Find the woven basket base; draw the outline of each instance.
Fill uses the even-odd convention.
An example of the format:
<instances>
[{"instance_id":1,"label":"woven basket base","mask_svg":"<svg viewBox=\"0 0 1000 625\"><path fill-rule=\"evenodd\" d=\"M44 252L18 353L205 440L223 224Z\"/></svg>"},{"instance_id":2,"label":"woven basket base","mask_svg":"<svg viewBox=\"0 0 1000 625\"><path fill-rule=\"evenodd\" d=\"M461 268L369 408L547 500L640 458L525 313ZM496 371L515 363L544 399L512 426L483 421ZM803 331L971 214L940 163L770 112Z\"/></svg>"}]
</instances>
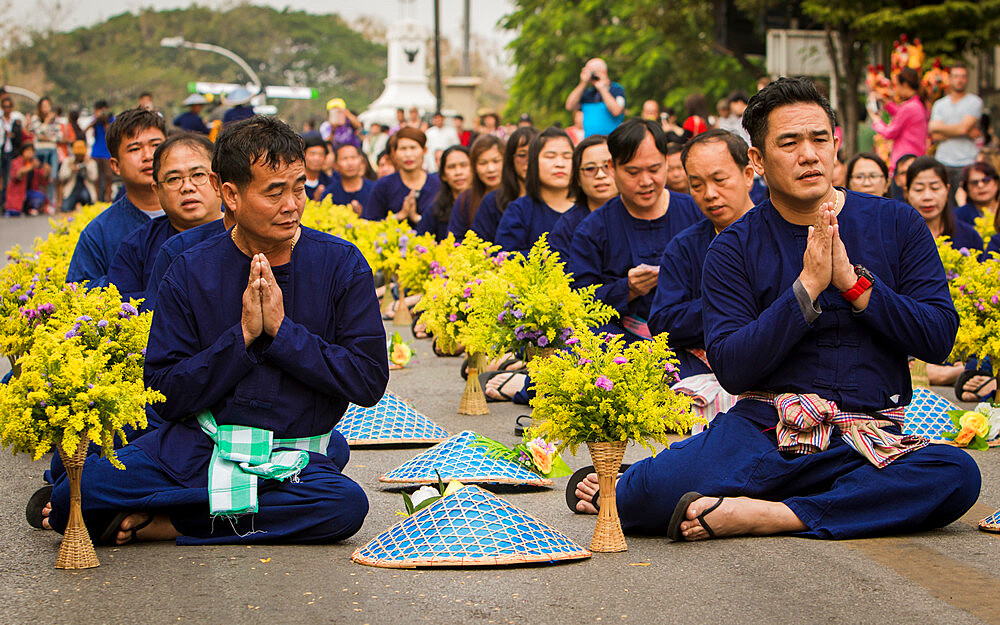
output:
<instances>
[{"instance_id":1,"label":"woven basket base","mask_svg":"<svg viewBox=\"0 0 1000 625\"><path fill-rule=\"evenodd\" d=\"M412 324L412 316L409 309L405 303L405 299L401 299L393 320L393 326L408 327Z\"/></svg>"},{"instance_id":2,"label":"woven basket base","mask_svg":"<svg viewBox=\"0 0 1000 625\"><path fill-rule=\"evenodd\" d=\"M100 564L82 516L81 493L82 470L90 440L85 434L81 439L74 454L69 457L59 446L59 452L63 459L71 489L69 521L60 546L56 564L56 569L82 569L96 567Z\"/></svg>"},{"instance_id":3,"label":"woven basket base","mask_svg":"<svg viewBox=\"0 0 1000 625\"><path fill-rule=\"evenodd\" d=\"M459 404L458 413L464 415L481 415L490 414L485 394L479 380L479 375L485 364L485 357L480 354L470 356L468 368L467 382Z\"/></svg>"},{"instance_id":4,"label":"woven basket base","mask_svg":"<svg viewBox=\"0 0 1000 625\"><path fill-rule=\"evenodd\" d=\"M598 478L600 496L600 508L594 533L589 549L594 552L619 552L628 551L618 514L615 493L615 485L627 443L623 441L616 442L607 442L587 443Z\"/></svg>"}]
</instances>

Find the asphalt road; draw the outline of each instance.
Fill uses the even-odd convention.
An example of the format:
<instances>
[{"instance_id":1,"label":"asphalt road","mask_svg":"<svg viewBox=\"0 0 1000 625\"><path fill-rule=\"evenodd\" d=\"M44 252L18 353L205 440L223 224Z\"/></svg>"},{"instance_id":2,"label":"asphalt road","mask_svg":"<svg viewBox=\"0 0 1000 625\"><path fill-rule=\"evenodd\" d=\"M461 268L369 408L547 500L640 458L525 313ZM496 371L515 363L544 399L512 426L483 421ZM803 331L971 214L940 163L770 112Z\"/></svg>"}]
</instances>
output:
<instances>
[{"instance_id":1,"label":"asphalt road","mask_svg":"<svg viewBox=\"0 0 1000 625\"><path fill-rule=\"evenodd\" d=\"M973 525L1000 504L1000 451L972 452L983 472L982 499L966 518L942 530L891 538L834 542L784 537L731 539L678 545L661 538L628 537L628 553L594 555L591 559L561 565L433 570L390 570L352 564L352 551L395 523L403 506L398 492L380 488L377 477L419 453L422 448L355 449L346 472L368 492L371 510L361 531L349 541L329 546L178 547L169 542L98 549L101 567L77 572L54 570L59 536L29 529L23 518L24 502L41 483L40 476L48 462L0 454L0 623L178 623L472 623L880 623L1000 623L1000 550L996 535L979 532ZM491 404L491 415L471 417L456 414L463 383L458 374L460 359L434 357L427 341L415 341L417 356L407 369L394 372L388 387L452 433L469 428L513 445L513 418L525 410L510 404ZM570 514L563 501L564 477L552 489L502 490L501 496L587 546L594 526L594 517ZM27 241L47 230L44 219L0 220L0 247ZM566 460L575 468L590 463L583 452ZM627 460L643 457L643 450L630 446Z\"/></svg>"}]
</instances>

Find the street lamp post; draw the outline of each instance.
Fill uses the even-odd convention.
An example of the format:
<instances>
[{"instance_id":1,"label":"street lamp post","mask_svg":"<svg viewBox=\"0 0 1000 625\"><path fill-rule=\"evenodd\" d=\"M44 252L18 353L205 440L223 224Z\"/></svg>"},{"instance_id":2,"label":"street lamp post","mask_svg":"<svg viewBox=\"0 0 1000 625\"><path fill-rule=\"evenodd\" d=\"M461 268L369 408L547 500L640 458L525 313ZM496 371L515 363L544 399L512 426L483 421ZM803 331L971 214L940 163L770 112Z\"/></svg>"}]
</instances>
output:
<instances>
[{"instance_id":1,"label":"street lamp post","mask_svg":"<svg viewBox=\"0 0 1000 625\"><path fill-rule=\"evenodd\" d=\"M217 53L231 60L241 67L250 79L253 87L253 94L260 93L262 89L262 84L259 77L246 61L232 51L216 45L205 43L187 41L181 36L163 38L160 43L162 47L175 48L185 48Z\"/></svg>"}]
</instances>

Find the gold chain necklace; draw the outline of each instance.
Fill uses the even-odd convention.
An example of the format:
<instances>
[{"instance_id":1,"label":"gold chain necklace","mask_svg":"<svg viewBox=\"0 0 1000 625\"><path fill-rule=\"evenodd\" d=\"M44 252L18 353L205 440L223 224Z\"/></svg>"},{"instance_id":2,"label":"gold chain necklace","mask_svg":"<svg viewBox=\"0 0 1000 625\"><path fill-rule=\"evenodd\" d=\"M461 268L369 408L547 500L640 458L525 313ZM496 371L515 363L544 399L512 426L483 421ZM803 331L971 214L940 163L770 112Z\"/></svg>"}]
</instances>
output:
<instances>
[{"instance_id":1,"label":"gold chain necklace","mask_svg":"<svg viewBox=\"0 0 1000 625\"><path fill-rule=\"evenodd\" d=\"M290 252L293 252L298 239L302 229L297 229L297 230L291 241L291 245ZM231 238L234 244L239 249L241 248L236 241L236 233L238 228L238 224L233 226L231 232Z\"/></svg>"}]
</instances>

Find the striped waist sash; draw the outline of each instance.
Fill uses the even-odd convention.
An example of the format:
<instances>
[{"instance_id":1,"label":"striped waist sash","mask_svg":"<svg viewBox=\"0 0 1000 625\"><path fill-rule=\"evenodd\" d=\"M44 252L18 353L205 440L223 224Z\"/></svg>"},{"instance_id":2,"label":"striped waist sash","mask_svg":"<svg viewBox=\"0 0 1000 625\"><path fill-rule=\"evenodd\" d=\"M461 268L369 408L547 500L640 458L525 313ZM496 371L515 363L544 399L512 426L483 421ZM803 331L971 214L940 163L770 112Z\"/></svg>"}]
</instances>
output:
<instances>
[{"instance_id":1,"label":"striped waist sash","mask_svg":"<svg viewBox=\"0 0 1000 625\"><path fill-rule=\"evenodd\" d=\"M832 402L813 394L748 392L740 395L738 399L749 399L774 405L778 412L776 431L779 450L803 454L809 454L824 451L828 448L834 425L839 428L846 443L877 467L882 468L909 451L926 446L929 442L927 438L911 435L899 435L888 432L881 428L903 424L904 408L892 408L872 414L842 411Z\"/></svg>"}]
</instances>

